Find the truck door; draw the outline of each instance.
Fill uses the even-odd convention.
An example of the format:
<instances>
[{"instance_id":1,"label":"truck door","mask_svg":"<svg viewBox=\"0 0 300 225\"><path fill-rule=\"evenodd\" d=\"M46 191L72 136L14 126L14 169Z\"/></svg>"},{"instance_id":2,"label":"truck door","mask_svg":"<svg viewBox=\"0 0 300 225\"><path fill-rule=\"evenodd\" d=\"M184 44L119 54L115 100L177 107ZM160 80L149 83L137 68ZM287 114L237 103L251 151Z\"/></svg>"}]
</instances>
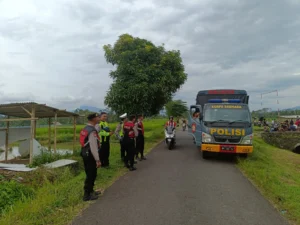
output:
<instances>
[{"instance_id":1,"label":"truck door","mask_svg":"<svg viewBox=\"0 0 300 225\"><path fill-rule=\"evenodd\" d=\"M201 129L201 123L200 119L202 114L202 107L199 105L191 105L190 108L189 114L188 129L188 133L195 138L196 145L199 146L201 145L202 138ZM193 116L195 112L196 112L200 113L200 117L196 118Z\"/></svg>"}]
</instances>

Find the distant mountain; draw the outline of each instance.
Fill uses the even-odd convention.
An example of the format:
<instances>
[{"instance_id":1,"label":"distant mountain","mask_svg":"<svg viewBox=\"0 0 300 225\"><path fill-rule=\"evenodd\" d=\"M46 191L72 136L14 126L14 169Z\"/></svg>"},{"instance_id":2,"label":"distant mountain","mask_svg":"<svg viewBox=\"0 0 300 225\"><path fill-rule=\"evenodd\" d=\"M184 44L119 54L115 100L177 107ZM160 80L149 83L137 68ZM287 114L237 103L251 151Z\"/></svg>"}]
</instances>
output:
<instances>
[{"instance_id":1,"label":"distant mountain","mask_svg":"<svg viewBox=\"0 0 300 225\"><path fill-rule=\"evenodd\" d=\"M99 112L103 110L101 109L96 107L83 105L78 108L82 110L87 110L93 112Z\"/></svg>"},{"instance_id":2,"label":"distant mountain","mask_svg":"<svg viewBox=\"0 0 300 225\"><path fill-rule=\"evenodd\" d=\"M300 106L296 106L296 107L286 109L282 109L285 111L289 111L300 110Z\"/></svg>"}]
</instances>

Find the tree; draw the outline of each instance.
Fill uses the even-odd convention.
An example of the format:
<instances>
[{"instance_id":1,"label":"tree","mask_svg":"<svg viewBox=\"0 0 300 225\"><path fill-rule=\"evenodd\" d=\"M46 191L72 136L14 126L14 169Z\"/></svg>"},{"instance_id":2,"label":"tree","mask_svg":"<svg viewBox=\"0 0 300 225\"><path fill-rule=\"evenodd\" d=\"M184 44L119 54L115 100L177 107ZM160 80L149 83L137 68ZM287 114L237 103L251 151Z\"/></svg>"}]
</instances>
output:
<instances>
[{"instance_id":1,"label":"tree","mask_svg":"<svg viewBox=\"0 0 300 225\"><path fill-rule=\"evenodd\" d=\"M188 109L187 105L186 104L188 103L181 101L183 100L175 100L173 101L169 101L166 105L166 111L168 116L172 116L177 117L185 116L186 113Z\"/></svg>"},{"instance_id":2,"label":"tree","mask_svg":"<svg viewBox=\"0 0 300 225\"><path fill-rule=\"evenodd\" d=\"M166 51L164 46L156 46L151 42L147 40L134 37L128 34L122 34L113 46L109 45L105 45L104 47L106 62L116 66L116 70L110 72L110 76L113 80L105 99L105 104L118 114L127 112L128 114L143 113L146 115L155 115L167 102L171 100L173 94L183 85L187 78L179 51Z\"/></svg>"}]
</instances>

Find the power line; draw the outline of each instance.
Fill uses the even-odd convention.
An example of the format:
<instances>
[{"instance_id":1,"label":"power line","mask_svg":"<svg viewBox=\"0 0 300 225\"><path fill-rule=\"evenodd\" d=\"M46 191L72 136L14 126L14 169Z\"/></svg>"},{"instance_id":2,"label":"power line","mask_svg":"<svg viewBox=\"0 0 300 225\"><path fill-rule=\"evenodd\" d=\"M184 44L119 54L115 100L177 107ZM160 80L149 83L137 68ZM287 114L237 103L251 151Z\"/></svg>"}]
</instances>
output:
<instances>
[{"instance_id":1,"label":"power line","mask_svg":"<svg viewBox=\"0 0 300 225\"><path fill-rule=\"evenodd\" d=\"M271 94L272 93L276 92L277 100L277 104L279 105L279 102L278 97L279 99L278 94L278 90L272 90L274 91L270 91L262 93L261 94L261 108L263 104L262 99L263 99L263 95ZM279 116L279 106L278 107L278 118Z\"/></svg>"}]
</instances>

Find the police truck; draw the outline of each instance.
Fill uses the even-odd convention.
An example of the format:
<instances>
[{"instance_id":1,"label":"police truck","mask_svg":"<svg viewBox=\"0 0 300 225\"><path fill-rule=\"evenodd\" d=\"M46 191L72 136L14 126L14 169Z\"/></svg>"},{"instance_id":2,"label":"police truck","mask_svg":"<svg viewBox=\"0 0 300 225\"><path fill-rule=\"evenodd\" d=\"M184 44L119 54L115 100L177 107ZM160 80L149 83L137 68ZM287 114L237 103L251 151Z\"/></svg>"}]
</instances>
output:
<instances>
[{"instance_id":1,"label":"police truck","mask_svg":"<svg viewBox=\"0 0 300 225\"><path fill-rule=\"evenodd\" d=\"M247 157L248 153L252 153L253 149L252 143L253 137L253 131L250 111L248 106L249 96L245 90L239 90L219 89L217 90L207 90L199 91L196 98L196 105L191 105L189 115L189 126L188 133L194 137L194 142L201 152L203 158L207 158L214 153L219 153L238 154Z\"/></svg>"}]
</instances>

